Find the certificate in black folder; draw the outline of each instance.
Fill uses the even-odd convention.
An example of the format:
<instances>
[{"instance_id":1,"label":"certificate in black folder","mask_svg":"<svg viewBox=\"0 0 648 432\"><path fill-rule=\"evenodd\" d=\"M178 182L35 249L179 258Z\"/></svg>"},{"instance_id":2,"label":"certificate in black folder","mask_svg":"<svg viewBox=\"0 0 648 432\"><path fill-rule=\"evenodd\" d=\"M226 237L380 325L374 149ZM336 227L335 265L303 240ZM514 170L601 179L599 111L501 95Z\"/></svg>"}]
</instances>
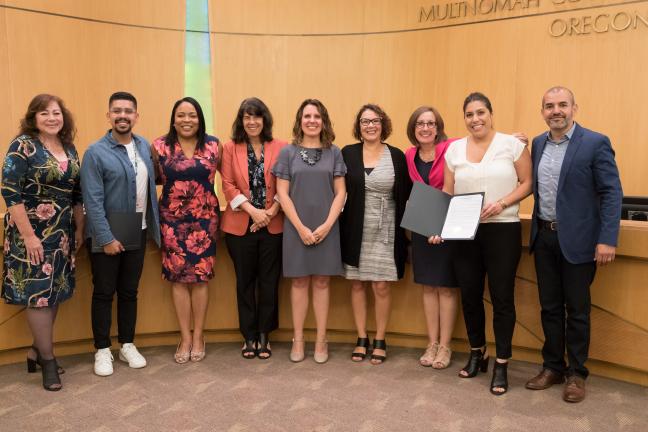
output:
<instances>
[{"instance_id":1,"label":"certificate in black folder","mask_svg":"<svg viewBox=\"0 0 648 432\"><path fill-rule=\"evenodd\" d=\"M403 218L400 226L427 237L437 235L448 240L469 240L474 238L479 222L484 197L484 193L463 194L452 196L432 187L419 182L415 182L408 200Z\"/></svg>"},{"instance_id":2,"label":"certificate in black folder","mask_svg":"<svg viewBox=\"0 0 648 432\"><path fill-rule=\"evenodd\" d=\"M121 243L125 250L136 250L142 248L142 212L136 212L131 213L123 212L112 212L107 214L106 218L110 227L110 229L115 239ZM103 252L103 246L98 244L94 238L92 244L92 253Z\"/></svg>"}]
</instances>

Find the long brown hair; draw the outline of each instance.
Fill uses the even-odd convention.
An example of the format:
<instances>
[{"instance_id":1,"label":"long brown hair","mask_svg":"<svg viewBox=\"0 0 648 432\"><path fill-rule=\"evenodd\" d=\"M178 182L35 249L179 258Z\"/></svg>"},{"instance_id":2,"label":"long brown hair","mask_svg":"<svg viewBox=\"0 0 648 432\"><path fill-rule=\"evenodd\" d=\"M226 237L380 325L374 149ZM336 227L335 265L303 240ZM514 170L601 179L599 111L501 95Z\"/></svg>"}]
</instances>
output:
<instances>
[{"instance_id":1,"label":"long brown hair","mask_svg":"<svg viewBox=\"0 0 648 432\"><path fill-rule=\"evenodd\" d=\"M293 128L293 137L294 141L293 144L301 144L304 136L301 126L301 122L304 110L307 105L312 105L316 107L322 119L322 129L320 133L320 140L323 147L327 148L332 146L335 139L335 136L328 112L326 108L322 102L316 99L306 99L301 104L296 114L295 122Z\"/></svg>"},{"instance_id":2,"label":"long brown hair","mask_svg":"<svg viewBox=\"0 0 648 432\"><path fill-rule=\"evenodd\" d=\"M56 102L59 106L61 110L63 118L63 126L57 135L64 147L73 146L73 142L76 135L76 129L72 114L66 107L62 99L57 96L49 94L39 94L34 97L29 104L27 111L20 123L19 135L27 135L33 138L37 138L39 133L36 123L35 117L38 112L44 111L51 102Z\"/></svg>"}]
</instances>

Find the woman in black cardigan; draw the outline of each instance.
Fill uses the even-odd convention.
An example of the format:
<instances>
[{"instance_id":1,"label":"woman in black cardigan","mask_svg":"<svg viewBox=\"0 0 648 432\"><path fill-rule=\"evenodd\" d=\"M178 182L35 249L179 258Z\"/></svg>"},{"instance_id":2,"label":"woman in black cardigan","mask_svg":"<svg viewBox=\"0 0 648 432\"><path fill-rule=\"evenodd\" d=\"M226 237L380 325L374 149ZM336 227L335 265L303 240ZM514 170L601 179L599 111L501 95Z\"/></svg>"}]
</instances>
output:
<instances>
[{"instance_id":1,"label":"woman in black cardigan","mask_svg":"<svg viewBox=\"0 0 648 432\"><path fill-rule=\"evenodd\" d=\"M361 361L366 357L369 341L366 330L367 302L364 282L370 282L375 296L376 332L371 359L372 364L381 364L386 358L385 333L390 310L391 297L389 283L403 277L407 250L407 240L400 224L412 184L409 177L405 157L402 151L384 142L391 133L391 120L378 105L366 104L358 111L352 134L360 143L345 146L341 151L348 170L345 179L347 190L347 200L340 218L342 257L345 268L345 277L352 281L351 299L358 336L357 345L352 354L352 361Z\"/></svg>"}]
</instances>

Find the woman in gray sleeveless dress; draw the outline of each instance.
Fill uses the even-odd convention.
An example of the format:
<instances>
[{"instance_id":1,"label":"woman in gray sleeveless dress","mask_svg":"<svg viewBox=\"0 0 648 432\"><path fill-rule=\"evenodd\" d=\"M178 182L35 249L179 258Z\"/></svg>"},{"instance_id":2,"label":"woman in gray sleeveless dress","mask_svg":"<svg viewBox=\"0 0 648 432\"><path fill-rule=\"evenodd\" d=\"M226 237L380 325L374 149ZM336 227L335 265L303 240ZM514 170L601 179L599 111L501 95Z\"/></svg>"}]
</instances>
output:
<instances>
[{"instance_id":1,"label":"woman in gray sleeveless dress","mask_svg":"<svg viewBox=\"0 0 648 432\"><path fill-rule=\"evenodd\" d=\"M337 220L344 203L346 192L344 178L346 170L340 150L332 144L335 137L327 110L321 102L315 99L307 99L301 105L297 113L293 130L293 144L283 148L272 171L277 178L277 195L285 215L283 243L283 276L292 278L291 295L294 335L290 359L295 362L302 361L305 355L303 329L309 302L309 285L313 286L313 307L315 314L317 331L314 358L317 363L325 363L328 359L326 331L329 303L329 283L331 275L341 275L343 271L341 258L339 229Z\"/></svg>"}]
</instances>

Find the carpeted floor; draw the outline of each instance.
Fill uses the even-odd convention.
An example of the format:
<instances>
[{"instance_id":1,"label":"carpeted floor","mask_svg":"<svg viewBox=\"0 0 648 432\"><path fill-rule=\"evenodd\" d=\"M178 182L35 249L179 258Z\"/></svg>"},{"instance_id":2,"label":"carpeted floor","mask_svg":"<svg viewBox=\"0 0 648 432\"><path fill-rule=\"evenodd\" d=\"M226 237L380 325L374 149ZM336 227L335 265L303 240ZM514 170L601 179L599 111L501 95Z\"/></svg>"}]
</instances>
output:
<instances>
[{"instance_id":1,"label":"carpeted floor","mask_svg":"<svg viewBox=\"0 0 648 432\"><path fill-rule=\"evenodd\" d=\"M439 371L417 365L418 349L390 348L388 361L382 366L373 366L367 361L357 364L349 360L351 345L330 344L331 358L327 364L317 366L312 359L312 344L307 345L311 355L302 363L293 364L288 359L289 344L274 345L274 356L268 361L242 359L238 344L212 344L207 346L208 355L203 362L178 365L172 361L173 347L141 349L148 361L146 369L134 370L116 359L114 376L102 378L92 374L93 354L78 355L58 359L67 371L62 377L65 388L59 392L47 392L42 389L40 374L26 374L24 364L0 366L0 431L262 431L494 431L555 432L648 431L648 388L596 377L588 379L588 397L582 404L567 404L561 400L561 386L535 392L524 389L524 382L538 371L536 365L513 361L509 368L510 392L497 398L488 392L489 374L470 379L459 379L456 372L465 362L466 354L456 354L450 369Z\"/></svg>"}]
</instances>

